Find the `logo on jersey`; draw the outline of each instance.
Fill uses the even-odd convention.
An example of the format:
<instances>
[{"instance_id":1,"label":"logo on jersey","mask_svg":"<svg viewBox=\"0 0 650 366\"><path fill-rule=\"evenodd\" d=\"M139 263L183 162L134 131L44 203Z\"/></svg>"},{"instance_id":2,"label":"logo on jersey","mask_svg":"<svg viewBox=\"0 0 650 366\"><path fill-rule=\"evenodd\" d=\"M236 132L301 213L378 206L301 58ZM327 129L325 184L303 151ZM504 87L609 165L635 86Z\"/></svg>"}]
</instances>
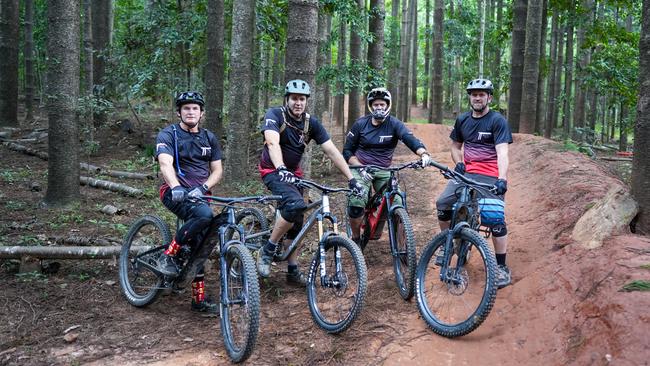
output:
<instances>
[{"instance_id":1,"label":"logo on jersey","mask_svg":"<svg viewBox=\"0 0 650 366\"><path fill-rule=\"evenodd\" d=\"M484 137L488 138L493 134L490 132L478 132L478 139L480 142L483 138Z\"/></svg>"},{"instance_id":2,"label":"logo on jersey","mask_svg":"<svg viewBox=\"0 0 650 366\"><path fill-rule=\"evenodd\" d=\"M211 154L211 147L201 147L202 155L202 156L206 156Z\"/></svg>"},{"instance_id":3,"label":"logo on jersey","mask_svg":"<svg viewBox=\"0 0 650 366\"><path fill-rule=\"evenodd\" d=\"M159 151L164 148L168 148L167 144L163 143L158 143L156 146L156 151Z\"/></svg>"},{"instance_id":4,"label":"logo on jersey","mask_svg":"<svg viewBox=\"0 0 650 366\"><path fill-rule=\"evenodd\" d=\"M347 136L352 137L354 137L354 133L353 135L352 131L349 131L347 134Z\"/></svg>"},{"instance_id":5,"label":"logo on jersey","mask_svg":"<svg viewBox=\"0 0 650 366\"><path fill-rule=\"evenodd\" d=\"M383 143L392 140L393 135L386 135L382 136L379 136L379 143Z\"/></svg>"},{"instance_id":6,"label":"logo on jersey","mask_svg":"<svg viewBox=\"0 0 650 366\"><path fill-rule=\"evenodd\" d=\"M276 123L278 122L272 119L267 119L266 118L265 123L266 126L278 124Z\"/></svg>"}]
</instances>

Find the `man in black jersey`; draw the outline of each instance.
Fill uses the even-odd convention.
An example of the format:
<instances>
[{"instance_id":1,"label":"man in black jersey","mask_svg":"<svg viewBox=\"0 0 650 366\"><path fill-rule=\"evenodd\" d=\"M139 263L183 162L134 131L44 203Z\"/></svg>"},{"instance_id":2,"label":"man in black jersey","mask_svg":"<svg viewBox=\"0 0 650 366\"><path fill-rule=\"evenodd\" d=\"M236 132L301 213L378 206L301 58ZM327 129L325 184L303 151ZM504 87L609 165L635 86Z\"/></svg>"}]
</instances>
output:
<instances>
[{"instance_id":1,"label":"man in black jersey","mask_svg":"<svg viewBox=\"0 0 650 366\"><path fill-rule=\"evenodd\" d=\"M391 165L394 151L399 139L416 154L421 157L423 166L428 166L430 157L423 143L415 137L409 129L398 119L390 115L391 101L391 93L384 88L375 88L368 93L367 104L370 114L359 118L353 125L347 135L343 152L343 156L350 165L365 165L369 164L387 167ZM350 197L348 204L348 214L353 240L359 243L360 231L364 209L368 199L368 195L356 197ZM364 186L369 192L372 187L377 191L388 181L390 173L386 171L378 171L371 174L364 169L353 170L353 174ZM399 205L401 201L401 196L394 197Z\"/></svg>"},{"instance_id":2,"label":"man in black jersey","mask_svg":"<svg viewBox=\"0 0 650 366\"><path fill-rule=\"evenodd\" d=\"M321 123L315 118L306 113L307 103L310 92L309 84L302 80L291 80L286 85L284 106L270 109L266 112L261 129L265 143L258 167L264 184L276 195L283 195L279 207L280 215L276 220L269 241L259 253L257 263L258 271L261 277L269 277L273 256L279 241L285 234L288 242L295 238L302 227L303 213L306 207L301 190L293 184L296 177L302 177L300 162L306 146L312 140L319 144L325 153L349 181L349 186L353 193L361 194L364 190L353 176L344 160ZM287 283L306 286L306 277L298 268L297 257L299 251L295 251L288 259Z\"/></svg>"},{"instance_id":3,"label":"man in black jersey","mask_svg":"<svg viewBox=\"0 0 650 366\"><path fill-rule=\"evenodd\" d=\"M511 272L506 263L507 241L507 231L505 217L505 205L504 200L507 189L508 151L509 144L513 142L511 133L507 121L500 113L490 110L489 104L492 100L493 85L490 80L480 78L470 81L466 89L472 110L458 116L451 134L451 156L457 172L477 181L494 185L496 194L485 192L479 202L481 206L481 224L490 228L498 266L497 279L498 289L511 284ZM447 229L451 220L452 208L457 199L455 192L461 183L450 181L436 203L438 218L441 230Z\"/></svg>"},{"instance_id":4,"label":"man in black jersey","mask_svg":"<svg viewBox=\"0 0 650 366\"><path fill-rule=\"evenodd\" d=\"M221 149L217 137L211 132L198 126L204 114L204 99L199 92L183 92L176 99L177 114L180 121L163 129L158 135L155 155L159 163L164 182L160 188L160 198L163 204L185 223L177 231L173 240L160 258L158 269L167 276L174 277L178 275L178 268L174 259L181 247L200 245L202 233L209 225L213 217L212 209L205 203L185 200L189 197L199 197L205 194L220 181L222 174ZM203 266L201 266L192 283L192 310L218 315L218 305L205 298Z\"/></svg>"}]
</instances>

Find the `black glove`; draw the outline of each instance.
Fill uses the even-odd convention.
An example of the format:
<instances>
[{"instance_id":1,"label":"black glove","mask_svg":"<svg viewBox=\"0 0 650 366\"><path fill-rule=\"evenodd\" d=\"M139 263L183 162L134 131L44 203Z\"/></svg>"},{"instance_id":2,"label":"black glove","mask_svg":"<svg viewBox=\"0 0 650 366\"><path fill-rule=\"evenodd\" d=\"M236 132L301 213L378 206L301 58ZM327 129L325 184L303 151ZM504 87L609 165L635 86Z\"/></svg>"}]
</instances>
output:
<instances>
[{"instance_id":1,"label":"black glove","mask_svg":"<svg viewBox=\"0 0 650 366\"><path fill-rule=\"evenodd\" d=\"M206 194L208 190L208 188L204 183L203 185L197 186L191 189L187 195L191 198L198 198Z\"/></svg>"},{"instance_id":2,"label":"black glove","mask_svg":"<svg viewBox=\"0 0 650 366\"><path fill-rule=\"evenodd\" d=\"M507 181L503 179L497 179L495 183L494 184L493 191L494 189L495 194L500 196L505 194L507 190Z\"/></svg>"},{"instance_id":3,"label":"black glove","mask_svg":"<svg viewBox=\"0 0 650 366\"><path fill-rule=\"evenodd\" d=\"M289 183L293 184L296 181L297 177L283 165L282 165L276 169L280 178L281 183L282 182Z\"/></svg>"},{"instance_id":4,"label":"black glove","mask_svg":"<svg viewBox=\"0 0 650 366\"><path fill-rule=\"evenodd\" d=\"M358 196L362 196L365 192L363 185L362 185L354 178L353 178L349 180L349 190L350 188L352 194Z\"/></svg>"},{"instance_id":5,"label":"black glove","mask_svg":"<svg viewBox=\"0 0 650 366\"><path fill-rule=\"evenodd\" d=\"M184 201L187 196L187 191L185 187L179 185L179 186L174 187L171 192L172 194L172 201L175 202L180 202Z\"/></svg>"},{"instance_id":6,"label":"black glove","mask_svg":"<svg viewBox=\"0 0 650 366\"><path fill-rule=\"evenodd\" d=\"M464 163L460 162L458 163L457 163L454 169L454 171L460 174L464 175L466 171L466 167Z\"/></svg>"}]
</instances>

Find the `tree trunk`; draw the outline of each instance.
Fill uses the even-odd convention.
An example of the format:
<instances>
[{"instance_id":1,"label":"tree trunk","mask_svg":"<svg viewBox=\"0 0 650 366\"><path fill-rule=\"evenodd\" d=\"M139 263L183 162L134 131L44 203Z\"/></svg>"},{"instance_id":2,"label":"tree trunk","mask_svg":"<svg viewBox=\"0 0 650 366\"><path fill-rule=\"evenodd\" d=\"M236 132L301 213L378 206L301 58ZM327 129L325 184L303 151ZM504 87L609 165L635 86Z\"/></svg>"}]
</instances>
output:
<instances>
[{"instance_id":1,"label":"tree trunk","mask_svg":"<svg viewBox=\"0 0 650 366\"><path fill-rule=\"evenodd\" d=\"M328 42L327 23L330 15L323 12L319 12L318 17L318 38L319 40L317 56L317 69L319 70L325 66L327 57L330 56L326 51ZM324 123L324 116L326 115L327 109L325 105L325 85L328 83L319 83L317 82L314 89L316 90L316 96L314 110L314 115ZM332 118L328 117L328 121Z\"/></svg>"},{"instance_id":2,"label":"tree trunk","mask_svg":"<svg viewBox=\"0 0 650 366\"><path fill-rule=\"evenodd\" d=\"M350 31L350 69L352 73L350 76L355 80L362 80L361 76L361 72L363 64L362 59L362 50L360 33L356 31ZM352 125L360 116L360 105L359 101L360 97L360 85L356 82L354 82L350 90L348 97L348 131ZM356 3L357 8L356 11L361 12L365 12L365 0L357 0Z\"/></svg>"},{"instance_id":3,"label":"tree trunk","mask_svg":"<svg viewBox=\"0 0 650 366\"><path fill-rule=\"evenodd\" d=\"M520 115L522 104L524 57L526 37L527 0L514 0L514 7L511 55L511 78L509 92L508 111L507 118L512 132L519 132Z\"/></svg>"},{"instance_id":4,"label":"tree trunk","mask_svg":"<svg viewBox=\"0 0 650 366\"><path fill-rule=\"evenodd\" d=\"M0 126L18 126L18 95L19 31L19 0L0 0L0 56L0 97Z\"/></svg>"},{"instance_id":5,"label":"tree trunk","mask_svg":"<svg viewBox=\"0 0 650 366\"><path fill-rule=\"evenodd\" d=\"M548 2L547 0L543 0L541 25L540 46L540 57L538 78L537 101L535 124L535 133L541 136L545 119L545 109L546 105L545 96L546 86L548 78L547 72L546 43L547 43L546 39L548 27L547 10Z\"/></svg>"},{"instance_id":6,"label":"tree trunk","mask_svg":"<svg viewBox=\"0 0 650 366\"><path fill-rule=\"evenodd\" d=\"M339 20L339 39L337 61L338 69L341 70L345 69L347 52L347 23L340 15ZM336 123L341 126L344 134L346 133L345 112L345 86L341 80L337 84L337 94L335 98L335 105Z\"/></svg>"},{"instance_id":7,"label":"tree trunk","mask_svg":"<svg viewBox=\"0 0 650 366\"><path fill-rule=\"evenodd\" d=\"M225 36L224 0L209 0L207 6L207 16L209 20L206 25L207 41L206 50L207 58L207 62L205 70L206 112L206 122L205 127L210 130L214 131L219 138L223 138L225 134L223 120L224 83L225 73L224 48Z\"/></svg>"},{"instance_id":8,"label":"tree trunk","mask_svg":"<svg viewBox=\"0 0 650 366\"><path fill-rule=\"evenodd\" d=\"M627 138L627 128L629 116L629 112L627 107L624 102L621 102L620 122L619 125L619 151L627 151L627 147L628 143Z\"/></svg>"},{"instance_id":9,"label":"tree trunk","mask_svg":"<svg viewBox=\"0 0 650 366\"><path fill-rule=\"evenodd\" d=\"M643 235L650 235L650 189L647 189L650 185L650 1L643 0L641 21L642 25L639 46L639 94L637 108L637 117L634 135L634 154L632 166L631 184L632 192L640 207L636 228L636 232Z\"/></svg>"},{"instance_id":10,"label":"tree trunk","mask_svg":"<svg viewBox=\"0 0 650 366\"><path fill-rule=\"evenodd\" d=\"M25 78L25 101L26 115L25 120L28 124L34 120L33 114L34 88L35 81L34 72L34 45L33 36L34 14L34 0L25 0L24 31L24 42Z\"/></svg>"},{"instance_id":11,"label":"tree trunk","mask_svg":"<svg viewBox=\"0 0 650 366\"><path fill-rule=\"evenodd\" d=\"M77 109L79 92L80 27L79 10L79 0L49 0L48 5L48 66L47 105L49 125L48 138L48 185L45 199L45 203L51 206L66 206L79 200L79 178L80 180L78 149L79 142Z\"/></svg>"},{"instance_id":12,"label":"tree trunk","mask_svg":"<svg viewBox=\"0 0 650 366\"><path fill-rule=\"evenodd\" d=\"M329 68L332 64L332 49L331 45L332 23L332 15L327 17L326 30L327 39L325 53L326 53L325 62L325 66ZM324 108L329 114L331 119L333 118L333 114L331 108L331 88L330 83L325 83L324 94Z\"/></svg>"},{"instance_id":13,"label":"tree trunk","mask_svg":"<svg viewBox=\"0 0 650 366\"><path fill-rule=\"evenodd\" d=\"M93 45L93 75L94 91L97 96L104 96L105 90L108 86L105 82L105 76L107 53L111 43L113 27L113 0L92 0L92 7L91 11L93 19L92 25ZM98 127L106 121L107 116L102 113L96 113L94 117L95 127Z\"/></svg>"},{"instance_id":14,"label":"tree trunk","mask_svg":"<svg viewBox=\"0 0 650 366\"><path fill-rule=\"evenodd\" d=\"M240 0L233 3L232 22L232 37L230 51L230 62L229 85L234 87L229 87L228 114L229 121L234 122L229 124L226 154L226 176L231 183L245 181L248 177L248 170L244 168L248 166L249 148L251 131L250 126L250 109L241 105L242 101L247 104L251 99L253 40L255 17L255 2L251 0Z\"/></svg>"},{"instance_id":15,"label":"tree trunk","mask_svg":"<svg viewBox=\"0 0 650 366\"><path fill-rule=\"evenodd\" d=\"M569 1L571 5L568 18L566 47L565 70L566 68L565 81L565 89L564 94L565 96L563 112L563 129L565 138L569 138L571 135L571 114L572 96L573 74L573 65L574 61L573 50L574 26L573 21L573 15L575 4L573 0Z\"/></svg>"},{"instance_id":16,"label":"tree trunk","mask_svg":"<svg viewBox=\"0 0 650 366\"><path fill-rule=\"evenodd\" d=\"M548 80L549 80L548 87L548 106L545 123L544 132L544 138L551 138L554 126L554 116L556 112L557 105L555 92L556 88L556 74L560 71L557 62L557 55L559 34L558 29L558 10L553 11L551 30L550 55L550 59L551 71Z\"/></svg>"},{"instance_id":17,"label":"tree trunk","mask_svg":"<svg viewBox=\"0 0 650 366\"><path fill-rule=\"evenodd\" d=\"M87 98L89 110L87 110L84 116L84 123L90 134L89 137L90 142L94 141L94 127L92 106L90 102L93 95L93 48L92 25L92 13L91 0L83 0L83 16L84 14L83 28L84 40L83 38L84 54L84 86L82 95Z\"/></svg>"},{"instance_id":18,"label":"tree trunk","mask_svg":"<svg viewBox=\"0 0 650 366\"><path fill-rule=\"evenodd\" d=\"M573 119L575 127L584 127L586 95L586 91L584 87L584 78L588 61L587 56L588 58L587 50L584 48L586 27L589 26L586 16L581 16L581 21L578 22L577 37L577 43L578 59L575 82L574 88L575 90L575 106L573 115ZM586 3L586 8L590 10L590 5ZM582 4L586 2L582 0Z\"/></svg>"},{"instance_id":19,"label":"tree trunk","mask_svg":"<svg viewBox=\"0 0 650 366\"><path fill-rule=\"evenodd\" d=\"M484 61L484 56L485 34L486 10L486 0L479 0L480 24L479 46L478 69L479 77L482 78L484 77L483 67Z\"/></svg>"},{"instance_id":20,"label":"tree trunk","mask_svg":"<svg viewBox=\"0 0 650 366\"><path fill-rule=\"evenodd\" d=\"M423 100L422 107L425 109L429 108L429 101L430 87L429 89L430 71L431 39L432 33L431 35L430 23L431 5L430 0L426 0L425 7L425 48L424 52L425 60L424 72L423 93Z\"/></svg>"},{"instance_id":21,"label":"tree trunk","mask_svg":"<svg viewBox=\"0 0 650 366\"><path fill-rule=\"evenodd\" d=\"M443 86L442 74L443 70L443 33L444 11L444 0L435 0L434 5L434 18L433 25L434 29L433 48L433 67L431 93L432 96L431 105L428 122L430 123L443 124L443 94L442 96Z\"/></svg>"},{"instance_id":22,"label":"tree trunk","mask_svg":"<svg viewBox=\"0 0 650 366\"><path fill-rule=\"evenodd\" d=\"M410 105L417 105L417 92L418 82L417 84L418 71L417 67L418 63L418 24L417 20L418 16L417 9L418 4L417 0L412 0L413 4L411 6L412 10L411 11L412 22L411 27L412 28L411 35L411 49L412 53L411 60L411 96ZM410 113L407 119L410 120Z\"/></svg>"},{"instance_id":23,"label":"tree trunk","mask_svg":"<svg viewBox=\"0 0 650 366\"><path fill-rule=\"evenodd\" d=\"M543 4L541 0L529 0L527 9L525 49L521 103L521 110L519 126L519 132L530 134L534 133L537 113L537 95L540 53L541 21Z\"/></svg>"},{"instance_id":24,"label":"tree trunk","mask_svg":"<svg viewBox=\"0 0 650 366\"><path fill-rule=\"evenodd\" d=\"M384 51L384 23L385 13L384 0L370 0L370 9L369 32L372 36L372 40L368 45L368 50L367 55L368 65L372 72L371 77L374 73L375 78L369 78L369 88L381 87L385 85L385 77L383 74L384 69L383 65Z\"/></svg>"},{"instance_id":25,"label":"tree trunk","mask_svg":"<svg viewBox=\"0 0 650 366\"><path fill-rule=\"evenodd\" d=\"M400 37L400 52L399 75L399 87L394 99L397 99L397 118L405 122L406 122L408 107L408 92L409 48L409 28L410 18L408 10L409 1L404 0L402 4L402 25Z\"/></svg>"},{"instance_id":26,"label":"tree trunk","mask_svg":"<svg viewBox=\"0 0 650 366\"><path fill-rule=\"evenodd\" d=\"M562 81L564 58L564 47L565 43L564 39L565 30L565 26L559 25L557 59L554 66L556 67L555 84L555 89L554 93L555 97L555 108L552 117L553 128L561 127L560 118L560 110L562 107L561 99L560 98L562 87Z\"/></svg>"},{"instance_id":27,"label":"tree trunk","mask_svg":"<svg viewBox=\"0 0 650 366\"><path fill-rule=\"evenodd\" d=\"M500 103L501 93L500 71L501 67L501 62L502 52L501 47L495 47L494 51L495 53L495 65L493 69L494 74L492 80L495 88L494 93L494 97L493 102L499 107ZM496 0L496 24L502 24L503 20L503 0Z\"/></svg>"},{"instance_id":28,"label":"tree trunk","mask_svg":"<svg viewBox=\"0 0 650 366\"><path fill-rule=\"evenodd\" d=\"M393 0L391 7L390 38L389 42L390 46L389 51L389 58L387 87L396 97L399 87L399 73L400 47L400 33L399 18L400 0ZM394 113L397 114L396 103L394 103L393 108Z\"/></svg>"}]
</instances>

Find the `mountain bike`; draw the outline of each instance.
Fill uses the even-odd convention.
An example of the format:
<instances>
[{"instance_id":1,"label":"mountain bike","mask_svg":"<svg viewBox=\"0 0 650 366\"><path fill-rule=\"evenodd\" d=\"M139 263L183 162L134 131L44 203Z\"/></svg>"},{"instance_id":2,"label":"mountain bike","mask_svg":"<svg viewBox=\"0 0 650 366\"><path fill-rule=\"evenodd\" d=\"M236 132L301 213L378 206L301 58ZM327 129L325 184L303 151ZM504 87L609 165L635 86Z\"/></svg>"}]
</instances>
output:
<instances>
[{"instance_id":1,"label":"mountain bike","mask_svg":"<svg viewBox=\"0 0 650 366\"><path fill-rule=\"evenodd\" d=\"M417 305L420 313L427 324L436 334L451 338L465 335L476 329L486 319L494 304L497 289L496 280L497 269L495 256L485 239L479 234L480 226L480 207L479 202L482 192L493 189L492 185L474 181L432 160L431 165L438 168L444 177L455 181L458 185L456 192L458 199L453 207L450 228L434 236L424 249L417 266L416 277L416 291Z\"/></svg>"},{"instance_id":2,"label":"mountain bike","mask_svg":"<svg viewBox=\"0 0 650 366\"><path fill-rule=\"evenodd\" d=\"M361 249L351 240L343 235L339 235L337 217L331 213L329 194L340 192L349 192L349 189L327 187L305 179L297 179L295 185L320 191L321 198L308 204L306 210L311 212L296 237L285 249L283 245L278 245L274 257L275 262L287 260L292 253L299 248L308 231L316 224L318 228L318 247L314 254L309 268L307 288L307 296L311 315L315 323L328 333L337 334L349 328L362 310L367 288L367 270ZM260 210L253 209L239 213L237 217L245 232L245 245L252 251L259 251L267 241L271 232L270 225ZM276 217L280 213L276 209Z\"/></svg>"},{"instance_id":3,"label":"mountain bike","mask_svg":"<svg viewBox=\"0 0 650 366\"><path fill-rule=\"evenodd\" d=\"M390 172L389 180L373 194L368 192L369 198L365 207L362 221L359 245L363 250L370 240L377 240L381 238L386 221L388 221L389 245L393 262L395 278L401 297L405 300L409 300L414 295L414 288L416 265L416 244L412 224L407 211L406 194L399 190L399 171L408 168L423 168L419 160L397 166L385 167L370 165L349 166L352 170L364 168L371 174L381 170ZM352 237L349 221L346 228L348 236ZM401 199L401 203L395 202L398 195Z\"/></svg>"},{"instance_id":4,"label":"mountain bike","mask_svg":"<svg viewBox=\"0 0 650 366\"><path fill-rule=\"evenodd\" d=\"M124 239L119 262L119 277L122 292L129 303L137 307L143 307L154 302L161 293L173 290L177 291L188 287L200 266L204 263L214 248L218 248L220 272L220 323L226 349L229 356L234 363L246 360L252 352L258 335L260 302L259 295L259 286L254 259L240 240L226 240L226 232L238 232L240 239L245 239L244 229L236 224L235 205L246 202L266 200L268 196L225 198L213 196L204 196L198 199L211 204L225 206L220 215L215 216L203 236L202 244L195 249L189 246L182 246L176 258L180 271L177 277L164 276L157 268L160 256L170 243L172 238L168 225L157 216L146 215L137 219L131 226Z\"/></svg>"}]
</instances>

